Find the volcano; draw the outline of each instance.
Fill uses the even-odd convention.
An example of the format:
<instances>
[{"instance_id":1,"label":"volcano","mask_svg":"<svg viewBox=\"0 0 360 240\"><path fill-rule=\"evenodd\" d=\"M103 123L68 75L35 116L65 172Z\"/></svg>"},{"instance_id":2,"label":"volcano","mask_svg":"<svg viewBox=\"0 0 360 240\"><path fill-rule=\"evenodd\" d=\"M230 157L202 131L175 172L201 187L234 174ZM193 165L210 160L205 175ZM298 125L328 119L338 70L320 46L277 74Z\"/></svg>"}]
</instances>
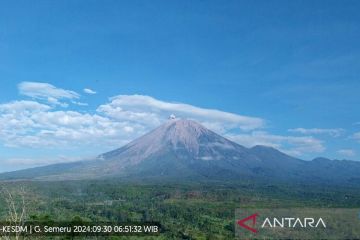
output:
<instances>
[{"instance_id":1,"label":"volcano","mask_svg":"<svg viewBox=\"0 0 360 240\"><path fill-rule=\"evenodd\" d=\"M179 119L172 119L147 134L118 149L100 155L92 160L50 165L41 167L0 174L0 179L5 180L25 179L40 180L66 180L89 179L117 178L125 180L147 181L152 180L191 181L195 180L208 181L239 181L247 179L252 179L264 181L280 181L342 183L359 185L360 181L358 175L360 168L360 162L341 160L331 160L323 158L318 158L311 161L305 161L285 154L273 148L264 146L258 146L247 148L229 140L204 127L195 121Z\"/></svg>"}]
</instances>

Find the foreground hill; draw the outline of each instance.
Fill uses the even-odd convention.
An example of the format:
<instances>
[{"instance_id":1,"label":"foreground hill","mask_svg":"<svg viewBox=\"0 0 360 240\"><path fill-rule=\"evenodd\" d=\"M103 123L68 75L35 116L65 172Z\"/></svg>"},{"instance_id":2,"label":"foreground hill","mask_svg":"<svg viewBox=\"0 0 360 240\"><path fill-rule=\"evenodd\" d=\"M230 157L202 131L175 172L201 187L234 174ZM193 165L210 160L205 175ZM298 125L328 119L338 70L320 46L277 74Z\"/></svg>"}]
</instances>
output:
<instances>
[{"instance_id":1,"label":"foreground hill","mask_svg":"<svg viewBox=\"0 0 360 240\"><path fill-rule=\"evenodd\" d=\"M322 158L318 158L311 161L304 161L285 154L273 148L262 146L256 146L252 148L247 148L233 142L213 132L192 120L169 120L168 122L145 135L116 150L99 155L95 160L58 164L0 174L0 179L5 180L31 179L36 180L65 180L111 178L121 178L125 180L153 180L190 181L194 180L211 181L240 181L246 179L263 181L284 182L344 184L360 185L360 162L331 160Z\"/></svg>"}]
</instances>

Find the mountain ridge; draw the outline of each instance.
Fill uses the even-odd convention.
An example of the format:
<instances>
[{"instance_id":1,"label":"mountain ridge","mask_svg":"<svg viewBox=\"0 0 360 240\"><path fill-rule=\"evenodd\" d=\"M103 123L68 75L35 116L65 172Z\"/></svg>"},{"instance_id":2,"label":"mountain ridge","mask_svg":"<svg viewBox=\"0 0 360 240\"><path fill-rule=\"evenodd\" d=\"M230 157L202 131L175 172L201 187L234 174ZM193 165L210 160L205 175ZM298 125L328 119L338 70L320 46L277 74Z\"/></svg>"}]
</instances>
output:
<instances>
[{"instance_id":1,"label":"mountain ridge","mask_svg":"<svg viewBox=\"0 0 360 240\"><path fill-rule=\"evenodd\" d=\"M238 181L244 179L255 179L267 181L318 182L357 184L359 178L356 173L360 172L360 163L353 161L334 161L323 158L316 158L311 161L306 161L292 157L272 147L258 145L251 148L247 148L229 140L191 120L172 119L157 128L118 149L101 154L93 160L51 165L0 174L0 180L17 180L21 179L34 180L66 180L112 178L120 178L125 180L138 179L155 179L184 181L190 179L230 181Z\"/></svg>"}]
</instances>

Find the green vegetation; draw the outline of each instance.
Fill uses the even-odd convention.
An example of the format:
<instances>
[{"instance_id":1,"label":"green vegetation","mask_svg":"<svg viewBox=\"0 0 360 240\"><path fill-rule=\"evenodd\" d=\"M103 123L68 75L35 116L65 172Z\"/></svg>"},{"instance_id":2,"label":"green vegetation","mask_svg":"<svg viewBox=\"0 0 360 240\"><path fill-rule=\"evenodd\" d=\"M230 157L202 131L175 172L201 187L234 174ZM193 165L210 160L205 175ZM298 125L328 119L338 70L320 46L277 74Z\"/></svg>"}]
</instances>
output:
<instances>
[{"instance_id":1,"label":"green vegetation","mask_svg":"<svg viewBox=\"0 0 360 240\"><path fill-rule=\"evenodd\" d=\"M140 239L234 239L234 214L236 208L316 207L360 207L360 189L325 187L319 187L300 185L295 186L262 184L257 183L229 184L139 184L122 183L114 180L103 181L77 181L55 182L15 182L1 183L0 187L16 194L17 190L21 188L25 189L24 197L26 204L27 220L46 221L68 221L75 220L90 221L139 222L150 221L161 222L163 233L158 237L144 237ZM3 221L8 215L5 198L1 195L0 202L0 217ZM109 239L119 239L113 237Z\"/></svg>"}]
</instances>

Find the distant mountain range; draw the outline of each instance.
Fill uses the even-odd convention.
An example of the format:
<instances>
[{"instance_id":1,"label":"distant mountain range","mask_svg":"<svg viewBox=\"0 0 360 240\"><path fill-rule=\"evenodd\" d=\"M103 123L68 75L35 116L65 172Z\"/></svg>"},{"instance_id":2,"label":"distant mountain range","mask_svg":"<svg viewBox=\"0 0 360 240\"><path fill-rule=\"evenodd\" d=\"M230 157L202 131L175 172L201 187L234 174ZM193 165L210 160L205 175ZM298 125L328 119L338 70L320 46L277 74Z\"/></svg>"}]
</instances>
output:
<instances>
[{"instance_id":1,"label":"distant mountain range","mask_svg":"<svg viewBox=\"0 0 360 240\"><path fill-rule=\"evenodd\" d=\"M323 158L317 158L311 161L306 161L289 156L273 148L264 146L256 146L248 149L213 132L196 122L189 120L180 120L172 119L156 129L120 148L100 155L95 160L50 165L0 174L0 180L21 180L25 179L38 180L73 180L84 179L117 178L126 180L147 181L164 181L168 180L175 181L238 181L249 179L262 181L283 182L314 183L343 184L360 186L360 162L343 160L331 160Z\"/></svg>"}]
</instances>

